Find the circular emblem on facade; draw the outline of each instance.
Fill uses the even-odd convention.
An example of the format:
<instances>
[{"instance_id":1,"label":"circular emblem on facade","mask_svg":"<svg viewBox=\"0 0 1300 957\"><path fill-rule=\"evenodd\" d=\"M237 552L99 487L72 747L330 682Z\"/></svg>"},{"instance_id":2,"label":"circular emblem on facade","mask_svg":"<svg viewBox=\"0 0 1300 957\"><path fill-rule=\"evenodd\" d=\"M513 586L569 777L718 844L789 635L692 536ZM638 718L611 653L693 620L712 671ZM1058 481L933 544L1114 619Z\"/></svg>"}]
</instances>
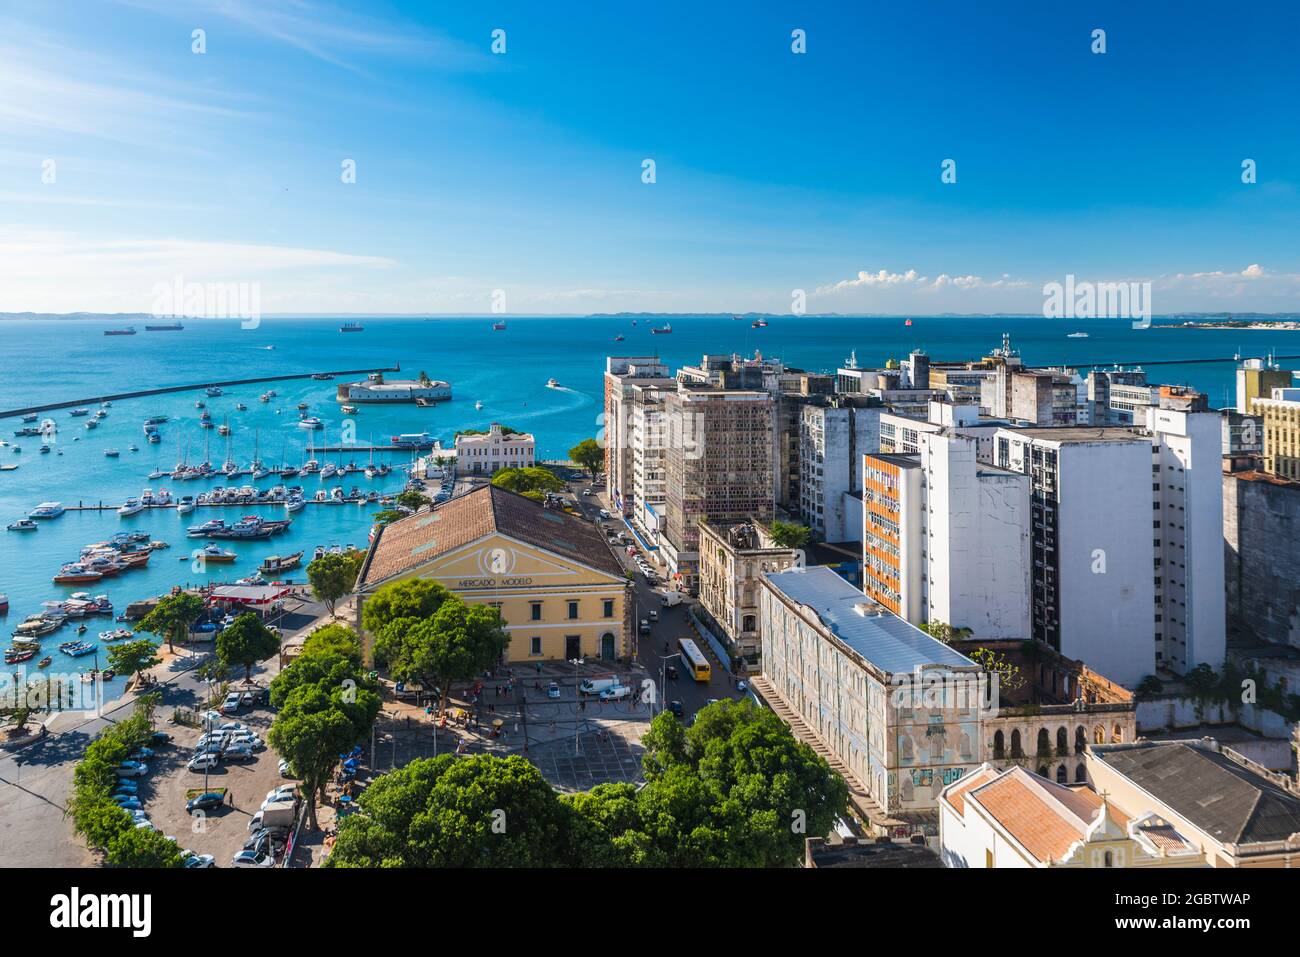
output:
<instances>
[{"instance_id":1,"label":"circular emblem on facade","mask_svg":"<svg viewBox=\"0 0 1300 957\"><path fill-rule=\"evenodd\" d=\"M484 574L494 576L502 576L507 575L513 570L515 562L513 553L509 550L497 546L480 552L479 557L479 567Z\"/></svg>"}]
</instances>

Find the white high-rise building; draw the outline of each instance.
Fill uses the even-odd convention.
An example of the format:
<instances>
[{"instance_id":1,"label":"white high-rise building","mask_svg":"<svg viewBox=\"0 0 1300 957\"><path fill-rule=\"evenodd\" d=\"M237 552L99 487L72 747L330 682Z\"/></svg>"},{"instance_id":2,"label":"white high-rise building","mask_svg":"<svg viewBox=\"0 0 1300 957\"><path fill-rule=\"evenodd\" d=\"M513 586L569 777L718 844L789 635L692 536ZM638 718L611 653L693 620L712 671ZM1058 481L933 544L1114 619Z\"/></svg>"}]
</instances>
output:
<instances>
[{"instance_id":1,"label":"white high-rise building","mask_svg":"<svg viewBox=\"0 0 1300 957\"><path fill-rule=\"evenodd\" d=\"M858 541L861 531L855 519L860 519L860 513L849 507L846 496L861 489L860 465L862 453L879 449L881 407L861 407L833 401L826 405L810 403L802 406L799 425L799 510L804 521L817 537L829 542Z\"/></svg>"}]
</instances>

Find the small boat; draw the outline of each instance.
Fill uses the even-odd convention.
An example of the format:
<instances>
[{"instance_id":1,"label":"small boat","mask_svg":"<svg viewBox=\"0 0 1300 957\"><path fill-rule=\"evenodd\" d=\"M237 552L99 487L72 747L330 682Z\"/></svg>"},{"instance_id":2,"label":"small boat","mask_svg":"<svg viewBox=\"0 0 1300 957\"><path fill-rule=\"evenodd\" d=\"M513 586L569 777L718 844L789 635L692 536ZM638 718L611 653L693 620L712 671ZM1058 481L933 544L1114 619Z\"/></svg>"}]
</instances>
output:
<instances>
[{"instance_id":1,"label":"small boat","mask_svg":"<svg viewBox=\"0 0 1300 957\"><path fill-rule=\"evenodd\" d=\"M138 446L133 443L128 448L130 452L139 452Z\"/></svg>"},{"instance_id":2,"label":"small boat","mask_svg":"<svg viewBox=\"0 0 1300 957\"><path fill-rule=\"evenodd\" d=\"M38 668L42 668L41 669L49 667L52 662L52 658L50 656L46 656L38 662Z\"/></svg>"},{"instance_id":3,"label":"small boat","mask_svg":"<svg viewBox=\"0 0 1300 957\"><path fill-rule=\"evenodd\" d=\"M95 582L101 580L103 576L101 572L93 570L88 566L76 563L63 566L59 574L55 575L52 580L54 584L69 584Z\"/></svg>"},{"instance_id":4,"label":"small boat","mask_svg":"<svg viewBox=\"0 0 1300 957\"><path fill-rule=\"evenodd\" d=\"M306 411L310 407L308 402L302 402L297 404L296 408L300 411Z\"/></svg>"},{"instance_id":5,"label":"small boat","mask_svg":"<svg viewBox=\"0 0 1300 957\"><path fill-rule=\"evenodd\" d=\"M98 420L94 419L90 419L86 421L85 426L86 430L92 430L98 427Z\"/></svg>"},{"instance_id":6,"label":"small boat","mask_svg":"<svg viewBox=\"0 0 1300 957\"><path fill-rule=\"evenodd\" d=\"M546 387L554 389L560 387L558 380L554 378L549 378L546 383Z\"/></svg>"},{"instance_id":7,"label":"small boat","mask_svg":"<svg viewBox=\"0 0 1300 957\"><path fill-rule=\"evenodd\" d=\"M503 331L507 329L507 325L505 321L497 321L492 324L492 329L495 331Z\"/></svg>"},{"instance_id":8,"label":"small boat","mask_svg":"<svg viewBox=\"0 0 1300 957\"><path fill-rule=\"evenodd\" d=\"M483 404L481 400L477 400L474 406L476 410L480 410L483 408Z\"/></svg>"},{"instance_id":9,"label":"small boat","mask_svg":"<svg viewBox=\"0 0 1300 957\"><path fill-rule=\"evenodd\" d=\"M84 634L88 630L86 624L81 623L76 630L77 634Z\"/></svg>"},{"instance_id":10,"label":"small boat","mask_svg":"<svg viewBox=\"0 0 1300 957\"><path fill-rule=\"evenodd\" d=\"M38 651L31 649L22 649L14 648L5 651L4 658L5 664L18 664L29 660L35 657Z\"/></svg>"},{"instance_id":11,"label":"small boat","mask_svg":"<svg viewBox=\"0 0 1300 957\"><path fill-rule=\"evenodd\" d=\"M913 322L910 318L905 321L905 326L913 326Z\"/></svg>"},{"instance_id":12,"label":"small boat","mask_svg":"<svg viewBox=\"0 0 1300 957\"><path fill-rule=\"evenodd\" d=\"M32 519L49 519L56 518L64 514L65 510L61 503L55 502L46 502L40 504L27 515Z\"/></svg>"},{"instance_id":13,"label":"small boat","mask_svg":"<svg viewBox=\"0 0 1300 957\"><path fill-rule=\"evenodd\" d=\"M185 495L178 500L176 507L178 514L183 515L194 511L196 504L193 496Z\"/></svg>"},{"instance_id":14,"label":"small boat","mask_svg":"<svg viewBox=\"0 0 1300 957\"><path fill-rule=\"evenodd\" d=\"M0 614L7 614L9 609L9 602L7 596L8 595L0 594Z\"/></svg>"},{"instance_id":15,"label":"small boat","mask_svg":"<svg viewBox=\"0 0 1300 957\"><path fill-rule=\"evenodd\" d=\"M233 563L237 558L236 553L221 548L214 544L208 544L203 549L196 551L196 557L205 562L220 563Z\"/></svg>"},{"instance_id":16,"label":"small boat","mask_svg":"<svg viewBox=\"0 0 1300 957\"><path fill-rule=\"evenodd\" d=\"M304 417L297 423L299 428L314 430L319 430L324 428L324 424L322 420L316 417Z\"/></svg>"},{"instance_id":17,"label":"small boat","mask_svg":"<svg viewBox=\"0 0 1300 957\"><path fill-rule=\"evenodd\" d=\"M345 322L340 327L339 331L344 333L355 332L360 332L364 331L364 326L359 323L353 322Z\"/></svg>"},{"instance_id":18,"label":"small boat","mask_svg":"<svg viewBox=\"0 0 1300 957\"><path fill-rule=\"evenodd\" d=\"M247 411L247 406L242 403L236 403L235 407L236 411Z\"/></svg>"},{"instance_id":19,"label":"small boat","mask_svg":"<svg viewBox=\"0 0 1300 957\"><path fill-rule=\"evenodd\" d=\"M269 392L265 392L259 396L259 400L264 403L269 403L270 399L271 399L273 394Z\"/></svg>"},{"instance_id":20,"label":"small boat","mask_svg":"<svg viewBox=\"0 0 1300 957\"><path fill-rule=\"evenodd\" d=\"M304 552L300 551L290 555L282 556L271 556L265 559L259 567L259 572L272 575L278 574L296 567L300 564Z\"/></svg>"},{"instance_id":21,"label":"small boat","mask_svg":"<svg viewBox=\"0 0 1300 957\"><path fill-rule=\"evenodd\" d=\"M670 323L665 323L665 325L661 327L651 327L651 334L669 334L673 331Z\"/></svg>"},{"instance_id":22,"label":"small boat","mask_svg":"<svg viewBox=\"0 0 1300 957\"><path fill-rule=\"evenodd\" d=\"M8 525L6 530L13 531L36 531L39 527L38 523L30 519L21 519Z\"/></svg>"},{"instance_id":23,"label":"small boat","mask_svg":"<svg viewBox=\"0 0 1300 957\"><path fill-rule=\"evenodd\" d=\"M1078 338L1090 338L1089 333L1085 332L1075 332L1067 335L1067 338L1077 339Z\"/></svg>"},{"instance_id":24,"label":"small boat","mask_svg":"<svg viewBox=\"0 0 1300 957\"><path fill-rule=\"evenodd\" d=\"M26 415L22 416L22 421L25 423L35 422L38 417L38 413L31 413Z\"/></svg>"},{"instance_id":25,"label":"small boat","mask_svg":"<svg viewBox=\"0 0 1300 957\"><path fill-rule=\"evenodd\" d=\"M341 406L341 410L346 414L353 415L358 414L359 410L357 406L344 404L346 405Z\"/></svg>"},{"instance_id":26,"label":"small boat","mask_svg":"<svg viewBox=\"0 0 1300 957\"><path fill-rule=\"evenodd\" d=\"M116 458L120 456L120 451L117 449L106 449L104 453L105 457Z\"/></svg>"},{"instance_id":27,"label":"small boat","mask_svg":"<svg viewBox=\"0 0 1300 957\"><path fill-rule=\"evenodd\" d=\"M300 496L292 496L286 501L285 505L288 512L295 512L303 508L305 503L303 498Z\"/></svg>"},{"instance_id":28,"label":"small boat","mask_svg":"<svg viewBox=\"0 0 1300 957\"><path fill-rule=\"evenodd\" d=\"M108 642L112 642L134 637L135 633L129 629L115 629L106 631L100 632L98 636L101 641Z\"/></svg>"},{"instance_id":29,"label":"small boat","mask_svg":"<svg viewBox=\"0 0 1300 957\"><path fill-rule=\"evenodd\" d=\"M81 417L89 415L89 409L83 408L75 408L68 413L73 417Z\"/></svg>"},{"instance_id":30,"label":"small boat","mask_svg":"<svg viewBox=\"0 0 1300 957\"><path fill-rule=\"evenodd\" d=\"M614 337L614 341L619 342L626 340L624 335L619 334Z\"/></svg>"},{"instance_id":31,"label":"small boat","mask_svg":"<svg viewBox=\"0 0 1300 957\"><path fill-rule=\"evenodd\" d=\"M74 641L72 642L67 642L59 646L59 650L70 657L79 657L93 653L98 650L98 645L90 642L82 641Z\"/></svg>"},{"instance_id":32,"label":"small boat","mask_svg":"<svg viewBox=\"0 0 1300 957\"><path fill-rule=\"evenodd\" d=\"M138 498L130 497L117 510L119 516L126 517L137 513L145 509L146 505Z\"/></svg>"},{"instance_id":33,"label":"small boat","mask_svg":"<svg viewBox=\"0 0 1300 957\"><path fill-rule=\"evenodd\" d=\"M751 328L764 328L768 326L768 323L766 319L759 318L754 320L751 324Z\"/></svg>"},{"instance_id":34,"label":"small boat","mask_svg":"<svg viewBox=\"0 0 1300 957\"><path fill-rule=\"evenodd\" d=\"M42 444L40 447L39 452L43 454L47 454L52 450L48 444Z\"/></svg>"},{"instance_id":35,"label":"small boat","mask_svg":"<svg viewBox=\"0 0 1300 957\"><path fill-rule=\"evenodd\" d=\"M219 387L213 386L205 389L206 394L211 397L217 397L223 395L223 390Z\"/></svg>"},{"instance_id":36,"label":"small boat","mask_svg":"<svg viewBox=\"0 0 1300 957\"><path fill-rule=\"evenodd\" d=\"M194 405L196 409L200 409L201 410L206 408L206 403L202 400L196 400Z\"/></svg>"}]
</instances>

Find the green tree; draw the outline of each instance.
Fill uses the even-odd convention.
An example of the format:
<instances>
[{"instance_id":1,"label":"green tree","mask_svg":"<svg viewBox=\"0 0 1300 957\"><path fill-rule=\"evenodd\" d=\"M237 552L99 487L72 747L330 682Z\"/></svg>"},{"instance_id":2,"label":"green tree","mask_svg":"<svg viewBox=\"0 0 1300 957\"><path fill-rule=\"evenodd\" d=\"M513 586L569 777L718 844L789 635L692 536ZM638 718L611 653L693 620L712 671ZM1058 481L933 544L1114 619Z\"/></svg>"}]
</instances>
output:
<instances>
[{"instance_id":1,"label":"green tree","mask_svg":"<svg viewBox=\"0 0 1300 957\"><path fill-rule=\"evenodd\" d=\"M178 868L182 866L183 858L181 849L176 842L153 830L131 826L109 838L106 848L106 862L113 867L148 868Z\"/></svg>"},{"instance_id":2,"label":"green tree","mask_svg":"<svg viewBox=\"0 0 1300 957\"><path fill-rule=\"evenodd\" d=\"M543 505L547 499L545 493L539 490L531 489L521 493L524 497Z\"/></svg>"},{"instance_id":3,"label":"green tree","mask_svg":"<svg viewBox=\"0 0 1300 957\"><path fill-rule=\"evenodd\" d=\"M204 609L203 599L197 594L185 591L163 597L149 613L136 624L135 631L145 631L164 639L168 642L169 653L174 653L174 640L185 640L188 636L190 627L199 619Z\"/></svg>"},{"instance_id":4,"label":"green tree","mask_svg":"<svg viewBox=\"0 0 1300 957\"><path fill-rule=\"evenodd\" d=\"M405 513L395 509L385 509L376 513L372 518L373 525L387 525L406 517Z\"/></svg>"},{"instance_id":5,"label":"green tree","mask_svg":"<svg viewBox=\"0 0 1300 957\"><path fill-rule=\"evenodd\" d=\"M118 673L140 676L145 670L160 663L162 659L155 655L156 648L149 639L142 639L115 645L108 649L108 663L110 668Z\"/></svg>"},{"instance_id":6,"label":"green tree","mask_svg":"<svg viewBox=\"0 0 1300 957\"><path fill-rule=\"evenodd\" d=\"M309 563L307 570L308 579L316 598L324 602L330 614L334 614L335 604L338 600L352 592L364 558L364 552L355 549L340 554L327 553Z\"/></svg>"},{"instance_id":7,"label":"green tree","mask_svg":"<svg viewBox=\"0 0 1300 957\"><path fill-rule=\"evenodd\" d=\"M569 815L537 768L522 757L475 756L460 758L446 755L431 759L419 759L379 777L359 799L360 813L344 818L326 867L403 867L446 868L554 867L574 864L568 832Z\"/></svg>"},{"instance_id":8,"label":"green tree","mask_svg":"<svg viewBox=\"0 0 1300 957\"><path fill-rule=\"evenodd\" d=\"M493 477L491 481L494 486L519 493L530 491L559 492L565 488L564 482L550 470L540 467L532 466L519 468L507 468L499 470Z\"/></svg>"},{"instance_id":9,"label":"green tree","mask_svg":"<svg viewBox=\"0 0 1300 957\"><path fill-rule=\"evenodd\" d=\"M415 578L391 583L383 586L365 601L362 611L362 625L366 631L377 637L391 624L402 619L429 619L452 593L443 586L432 580Z\"/></svg>"},{"instance_id":10,"label":"green tree","mask_svg":"<svg viewBox=\"0 0 1300 957\"><path fill-rule=\"evenodd\" d=\"M588 472L594 482L604 466L604 450L595 438L588 438L583 440L569 450L570 460Z\"/></svg>"},{"instance_id":11,"label":"green tree","mask_svg":"<svg viewBox=\"0 0 1300 957\"><path fill-rule=\"evenodd\" d=\"M397 495L395 500L397 504L413 511L414 511L431 504L431 499L416 489L407 489Z\"/></svg>"},{"instance_id":12,"label":"green tree","mask_svg":"<svg viewBox=\"0 0 1300 957\"><path fill-rule=\"evenodd\" d=\"M267 627L254 612L244 612L218 634L216 640L216 651L218 659L228 667L241 666L245 668L245 680L251 679L251 668L257 663L270 657L278 652L280 647L280 638Z\"/></svg>"},{"instance_id":13,"label":"green tree","mask_svg":"<svg viewBox=\"0 0 1300 957\"><path fill-rule=\"evenodd\" d=\"M944 644L950 644L954 641L969 638L973 633L971 628L954 626L948 623L936 620L931 620L920 627L922 631Z\"/></svg>"},{"instance_id":14,"label":"green tree","mask_svg":"<svg viewBox=\"0 0 1300 957\"><path fill-rule=\"evenodd\" d=\"M418 683L426 690L439 689L441 708L445 708L451 681L466 680L496 663L509 643L509 638L498 610L484 605L468 605L455 595L449 595L431 617L399 619L381 628L375 643L376 657L387 662L392 676L399 680Z\"/></svg>"},{"instance_id":15,"label":"green tree","mask_svg":"<svg viewBox=\"0 0 1300 957\"><path fill-rule=\"evenodd\" d=\"M772 539L776 546L783 548L803 548L811 538L811 531L808 527L794 523L777 520L772 522L769 529Z\"/></svg>"}]
</instances>

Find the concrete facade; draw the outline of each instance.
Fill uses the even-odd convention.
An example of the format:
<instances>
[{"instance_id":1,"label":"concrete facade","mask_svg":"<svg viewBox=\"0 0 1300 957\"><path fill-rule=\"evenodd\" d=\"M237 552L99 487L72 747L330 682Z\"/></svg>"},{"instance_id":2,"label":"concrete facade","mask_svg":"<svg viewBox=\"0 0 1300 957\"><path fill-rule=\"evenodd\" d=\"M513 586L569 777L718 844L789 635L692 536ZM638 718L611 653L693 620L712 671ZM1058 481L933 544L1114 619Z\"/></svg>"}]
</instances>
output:
<instances>
[{"instance_id":1,"label":"concrete facade","mask_svg":"<svg viewBox=\"0 0 1300 957\"><path fill-rule=\"evenodd\" d=\"M799 439L799 511L804 521L817 537L830 542L858 541L861 529L851 523L851 514L844 506L844 493L861 486L861 454L879 449L881 408L805 404L801 412Z\"/></svg>"},{"instance_id":2,"label":"concrete facade","mask_svg":"<svg viewBox=\"0 0 1300 957\"><path fill-rule=\"evenodd\" d=\"M1287 644L1300 649L1300 517L1300 483L1277 479L1256 471L1222 475L1222 504L1227 617L1233 629L1259 640Z\"/></svg>"}]
</instances>

